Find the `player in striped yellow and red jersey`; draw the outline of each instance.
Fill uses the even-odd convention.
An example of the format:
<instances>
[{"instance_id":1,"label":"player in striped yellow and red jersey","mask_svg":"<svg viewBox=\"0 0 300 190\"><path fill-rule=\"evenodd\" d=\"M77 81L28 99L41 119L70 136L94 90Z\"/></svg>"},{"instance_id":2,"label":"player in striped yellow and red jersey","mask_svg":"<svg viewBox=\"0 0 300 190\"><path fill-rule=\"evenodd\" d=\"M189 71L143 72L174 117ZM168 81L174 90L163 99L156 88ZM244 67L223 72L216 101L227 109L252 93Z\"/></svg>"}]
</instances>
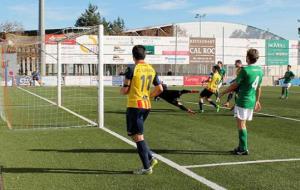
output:
<instances>
[{"instance_id":1,"label":"player in striped yellow and red jersey","mask_svg":"<svg viewBox=\"0 0 300 190\"><path fill-rule=\"evenodd\" d=\"M128 95L127 100L127 110L126 114L127 130L128 135L136 142L137 146L138 153L143 164L143 168L134 171L135 174L151 174L153 166L156 165L158 161L153 157L151 152L144 139L144 122L148 116L151 106L150 98L157 96L163 91L162 85L161 85L156 72L151 65L145 62L144 60L146 56L146 51L145 47L141 45L136 45L132 50L133 58L135 65L127 68L125 74L125 78L123 88L121 88L121 94ZM150 91L153 84L155 87L153 91Z\"/></svg>"},{"instance_id":2,"label":"player in striped yellow and red jersey","mask_svg":"<svg viewBox=\"0 0 300 190\"><path fill-rule=\"evenodd\" d=\"M131 82L130 87L131 87L128 94L127 107L130 108L149 109L151 108L150 95L150 88L152 84L156 86L160 84L160 82L157 76L156 72L151 65L146 63L143 61L139 61L137 64L132 66L133 67L128 67L125 73L125 78Z\"/></svg>"},{"instance_id":3,"label":"player in striped yellow and red jersey","mask_svg":"<svg viewBox=\"0 0 300 190\"><path fill-rule=\"evenodd\" d=\"M212 105L216 108L217 112L219 112L220 106L216 104L216 103L212 101L211 96L217 92L218 87L220 80L221 82L220 68L218 65L215 65L212 67L212 71L211 75L208 80L208 84L206 88L200 93L199 104L200 111L201 113L205 111L203 109L204 99L205 99Z\"/></svg>"}]
</instances>

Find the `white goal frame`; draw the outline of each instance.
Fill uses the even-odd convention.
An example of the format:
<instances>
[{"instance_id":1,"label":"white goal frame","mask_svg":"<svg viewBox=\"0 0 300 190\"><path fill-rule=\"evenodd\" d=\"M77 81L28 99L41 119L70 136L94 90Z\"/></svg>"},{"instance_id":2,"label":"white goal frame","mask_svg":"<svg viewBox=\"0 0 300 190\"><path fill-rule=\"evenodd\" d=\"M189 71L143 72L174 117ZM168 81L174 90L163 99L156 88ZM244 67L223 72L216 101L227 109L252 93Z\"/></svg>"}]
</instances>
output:
<instances>
[{"instance_id":1,"label":"white goal frame","mask_svg":"<svg viewBox=\"0 0 300 190\"><path fill-rule=\"evenodd\" d=\"M103 25L99 25L98 28L98 48L97 52L98 70L98 87L97 85L98 90L97 92L98 98L97 96L98 102L98 116L98 122L97 124L99 128L104 128L104 67L104 29ZM62 41L58 41L57 44L57 97L57 101L56 105L60 108L61 108L78 117L88 122L94 126L95 122L76 113L66 108L61 105L61 99L62 93L61 88L62 74L61 51L61 47Z\"/></svg>"}]
</instances>

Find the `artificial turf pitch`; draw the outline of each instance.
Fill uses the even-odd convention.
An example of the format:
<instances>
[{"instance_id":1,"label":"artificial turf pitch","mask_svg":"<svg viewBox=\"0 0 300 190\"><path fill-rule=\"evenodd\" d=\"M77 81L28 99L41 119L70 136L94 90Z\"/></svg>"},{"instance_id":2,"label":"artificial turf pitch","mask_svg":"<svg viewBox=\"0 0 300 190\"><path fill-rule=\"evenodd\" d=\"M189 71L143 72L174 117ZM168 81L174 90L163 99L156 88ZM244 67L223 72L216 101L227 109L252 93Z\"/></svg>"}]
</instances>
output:
<instances>
[{"instance_id":1,"label":"artificial turf pitch","mask_svg":"<svg viewBox=\"0 0 300 190\"><path fill-rule=\"evenodd\" d=\"M16 108L10 109L13 129L8 129L6 124L2 121L0 144L0 162L4 189L23 189L27 190L54 189L145 189L210 189L208 187L195 180L160 162L151 176L140 176L132 175L131 171L141 166L136 150L132 147L98 128L92 127L61 129L52 127L63 127L67 125L84 125L71 116L52 106L48 106L48 103L18 89L9 89L10 103L22 105ZM248 123L250 156L235 156L229 153L237 144L237 135L236 124L231 112L224 109L218 114L212 107L205 107L206 111L192 116L162 101L153 102L153 109L145 124L145 137L153 151L183 166L231 162L300 158L300 121L295 121L263 115L254 115L254 121ZM281 162L196 168L190 169L195 173L208 179L227 189L298 189L300 185L300 160L290 162ZM262 98L263 110L260 112L300 120L300 87L293 87L288 100L279 100L280 87L264 87ZM121 135L126 136L125 117L126 97L120 97L118 88L105 88L105 126ZM84 88L79 88L81 101L76 101L70 89L66 89L64 106L76 111L92 120L96 120L96 100L96 89ZM30 112L26 105L46 105L35 108L38 114L39 111L52 113L50 118L38 119L30 129L27 125L22 131L22 122L36 115L28 113L24 115L25 110ZM184 103L196 111L197 109L198 94L191 95L183 95L182 101L195 103ZM56 93L49 93L41 88L27 88L27 90L49 99ZM74 102L69 101L72 96Z\"/></svg>"}]
</instances>

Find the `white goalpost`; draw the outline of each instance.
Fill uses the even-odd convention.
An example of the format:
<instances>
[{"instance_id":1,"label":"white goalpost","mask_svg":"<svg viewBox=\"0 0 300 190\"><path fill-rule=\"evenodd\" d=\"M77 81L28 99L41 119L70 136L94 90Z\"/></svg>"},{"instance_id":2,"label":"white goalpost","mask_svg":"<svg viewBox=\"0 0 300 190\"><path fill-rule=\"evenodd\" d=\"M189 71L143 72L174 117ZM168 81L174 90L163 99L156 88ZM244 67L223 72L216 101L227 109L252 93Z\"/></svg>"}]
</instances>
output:
<instances>
[{"instance_id":1,"label":"white goalpost","mask_svg":"<svg viewBox=\"0 0 300 190\"><path fill-rule=\"evenodd\" d=\"M88 29L88 30L81 33L64 34L64 36L56 35L58 38L51 41L46 41L46 48L44 53L46 58L48 76L41 76L41 81L36 80L34 72L38 72L38 64L27 58L19 60L20 52L16 52L14 64L20 67L19 71L9 71L14 74L8 77L8 86L3 85L5 81L2 81L2 87L1 94L3 98L1 106L5 116L4 121L8 123L10 128L15 129L57 128L83 127L96 126L102 128L104 127L104 72L103 65L104 60L103 51L104 45L103 41L104 37L104 30L102 25ZM15 48L22 53L35 48L40 44L37 40L32 43L22 44L23 38L14 44ZM75 70L82 66L87 67L90 71L90 65L93 70L93 74L76 74ZM91 43L87 42L78 42L78 38L84 38L88 37L93 39ZM70 71L65 71L73 67L75 75L70 74ZM8 71L14 69L11 65ZM85 62L81 60L89 60L90 62ZM73 44L68 44L69 40ZM52 69L52 74L48 71ZM2 80L4 78L2 71ZM42 85L34 85L38 83Z\"/></svg>"},{"instance_id":2,"label":"white goalpost","mask_svg":"<svg viewBox=\"0 0 300 190\"><path fill-rule=\"evenodd\" d=\"M98 113L97 118L98 116L98 121L97 125L100 129L104 127L104 67L104 35L104 29L103 25L99 25L98 28L98 37L97 56L98 74L97 78L98 78L97 94L98 102L97 108ZM61 84L62 78L62 72L61 67L62 69L61 58L62 54L61 52L62 44L59 40L59 42L57 42L57 106L74 115L88 122L92 125L96 125L97 124L93 121L85 117L80 115L77 113L62 106L62 92L61 88L62 88Z\"/></svg>"},{"instance_id":3,"label":"white goalpost","mask_svg":"<svg viewBox=\"0 0 300 190\"><path fill-rule=\"evenodd\" d=\"M104 52L104 29L103 25L99 25L98 30L99 31L98 34L98 79L99 83L98 90L98 126L99 128L103 128L104 126L104 76Z\"/></svg>"},{"instance_id":4,"label":"white goalpost","mask_svg":"<svg viewBox=\"0 0 300 190\"><path fill-rule=\"evenodd\" d=\"M57 42L57 106L60 107L61 107L61 79L62 81L61 72L61 66L62 68L61 61L61 42Z\"/></svg>"}]
</instances>

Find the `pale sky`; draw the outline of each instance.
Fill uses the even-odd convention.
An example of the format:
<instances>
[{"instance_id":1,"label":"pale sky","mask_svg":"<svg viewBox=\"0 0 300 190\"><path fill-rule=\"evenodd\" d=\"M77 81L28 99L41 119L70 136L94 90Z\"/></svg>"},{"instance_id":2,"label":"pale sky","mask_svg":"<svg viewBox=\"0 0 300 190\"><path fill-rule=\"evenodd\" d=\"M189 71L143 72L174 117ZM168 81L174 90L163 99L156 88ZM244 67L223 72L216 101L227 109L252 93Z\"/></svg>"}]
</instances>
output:
<instances>
[{"instance_id":1,"label":"pale sky","mask_svg":"<svg viewBox=\"0 0 300 190\"><path fill-rule=\"evenodd\" d=\"M76 20L87 7L89 2L98 6L101 14L109 20L115 19L119 16L125 20L125 24L128 29L165 24L196 21L194 17L196 13L203 13L207 14L205 20L210 21L221 21L238 23L250 25L267 30L288 39L298 39L297 29L300 25L297 21L300 17L300 0L88 0L45 0L46 8L46 28L61 28L73 26ZM11 21L16 21L22 23L25 29L38 29L38 0L1 0L0 13L0 22Z\"/></svg>"}]
</instances>

